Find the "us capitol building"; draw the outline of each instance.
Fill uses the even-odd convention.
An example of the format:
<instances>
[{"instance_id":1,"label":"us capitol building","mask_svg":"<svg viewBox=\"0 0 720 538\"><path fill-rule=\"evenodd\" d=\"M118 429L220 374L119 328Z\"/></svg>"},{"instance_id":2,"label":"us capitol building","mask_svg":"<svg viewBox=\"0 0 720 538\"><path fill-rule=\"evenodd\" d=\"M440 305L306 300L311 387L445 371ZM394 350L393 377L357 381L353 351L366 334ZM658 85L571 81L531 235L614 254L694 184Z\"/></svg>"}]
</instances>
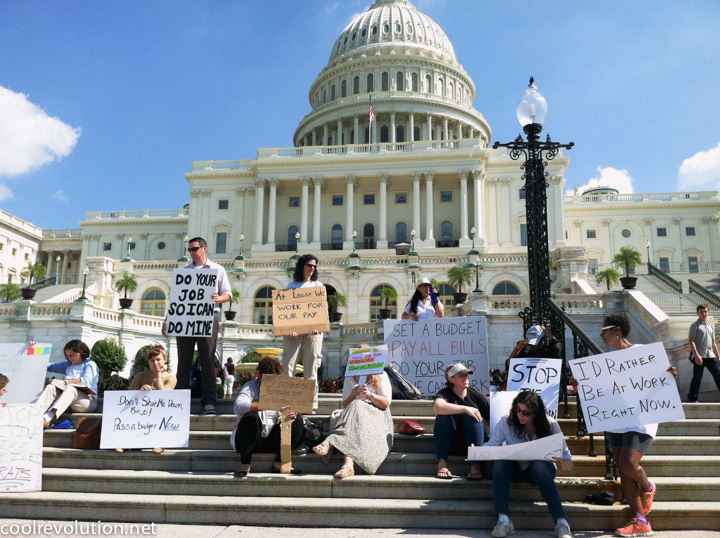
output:
<instances>
[{"instance_id":1,"label":"us capitol building","mask_svg":"<svg viewBox=\"0 0 720 538\"><path fill-rule=\"evenodd\" d=\"M334 323L324 346L324 375L338 376L348 346L381 339L380 291L387 286L396 290L398 316L422 276L438 280L448 315L487 315L491 366L499 366L522 333L518 311L528 304L525 202L520 162L511 160L504 149L491 150L491 127L474 105L475 87L443 30L406 0L379 0L344 29L331 48L328 61L308 90L310 110L298 123L291 148L259 148L255 158L226 161L193 161L185 178L189 184L189 202L183 209L87 212L78 230L41 230L7 213L0 214L0 280L20 282L20 268L37 258L58 283L38 291L35 302L21 301L0 305L0 333L4 341L38 340L59 346L72 337L92 343L108 335L120 337L130 357L147 342L175 343L159 335L173 268L187 265L186 237L203 236L208 240L208 258L224 265L241 297L236 319L222 324L222 354L233 358L252 347L280 346L271 329L271 289L284 288L291 278L295 253L314 253L319 259L319 278L331 293L347 297L341 323ZM570 160L561 154L548 163L548 203L549 244L555 298L595 338L606 311L626 311L631 318L638 341L662 340L680 355L694 311L686 316L668 316L643 292L607 292L596 286L594 276L622 246L631 246L669 274L720 270L720 205L716 191L702 192L622 194L610 188L564 196L564 172ZM477 273L479 286L462 305L456 307L446 273L452 266L467 264ZM139 281L132 308L121 312L113 283L127 271ZM369 123L370 95L376 121ZM78 301L85 280L85 300Z\"/></svg>"}]
</instances>

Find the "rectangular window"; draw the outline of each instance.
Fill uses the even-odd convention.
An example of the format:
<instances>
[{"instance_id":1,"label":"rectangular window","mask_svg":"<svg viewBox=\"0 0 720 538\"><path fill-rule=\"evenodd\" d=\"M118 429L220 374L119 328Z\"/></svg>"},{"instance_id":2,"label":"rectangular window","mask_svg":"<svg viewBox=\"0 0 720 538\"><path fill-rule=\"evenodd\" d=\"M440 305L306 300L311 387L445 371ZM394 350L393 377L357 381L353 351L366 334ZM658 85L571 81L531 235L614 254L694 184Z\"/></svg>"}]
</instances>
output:
<instances>
[{"instance_id":1,"label":"rectangular window","mask_svg":"<svg viewBox=\"0 0 720 538\"><path fill-rule=\"evenodd\" d=\"M441 191L440 196L440 201L443 202L452 202L452 192L450 191Z\"/></svg>"},{"instance_id":2,"label":"rectangular window","mask_svg":"<svg viewBox=\"0 0 720 538\"><path fill-rule=\"evenodd\" d=\"M395 194L395 203L398 204L407 204L407 193L401 192L399 192Z\"/></svg>"},{"instance_id":3,"label":"rectangular window","mask_svg":"<svg viewBox=\"0 0 720 538\"><path fill-rule=\"evenodd\" d=\"M111 251L112 249L112 243L110 242L104 242L103 245L103 251Z\"/></svg>"},{"instance_id":4,"label":"rectangular window","mask_svg":"<svg viewBox=\"0 0 720 538\"><path fill-rule=\"evenodd\" d=\"M1 253L4 249L4 244L2 243L0 243L0 251Z\"/></svg>"},{"instance_id":5,"label":"rectangular window","mask_svg":"<svg viewBox=\"0 0 720 538\"><path fill-rule=\"evenodd\" d=\"M597 237L597 231L594 229L587 229L586 232L586 238L589 239L596 239Z\"/></svg>"},{"instance_id":6,"label":"rectangular window","mask_svg":"<svg viewBox=\"0 0 720 538\"><path fill-rule=\"evenodd\" d=\"M12 248L11 253L12 256L16 256L17 254L17 248Z\"/></svg>"},{"instance_id":7,"label":"rectangular window","mask_svg":"<svg viewBox=\"0 0 720 538\"><path fill-rule=\"evenodd\" d=\"M289 199L289 207L300 207L300 197L296 196L290 196Z\"/></svg>"},{"instance_id":8,"label":"rectangular window","mask_svg":"<svg viewBox=\"0 0 720 538\"><path fill-rule=\"evenodd\" d=\"M524 187L519 189L519 199L523 200L526 199L526 191Z\"/></svg>"},{"instance_id":9,"label":"rectangular window","mask_svg":"<svg viewBox=\"0 0 720 538\"><path fill-rule=\"evenodd\" d=\"M656 233L657 237L667 237L667 228L665 227L659 227L656 229Z\"/></svg>"},{"instance_id":10,"label":"rectangular window","mask_svg":"<svg viewBox=\"0 0 720 538\"><path fill-rule=\"evenodd\" d=\"M227 199L222 199L218 201L218 210L225 210L229 209L229 200Z\"/></svg>"},{"instance_id":11,"label":"rectangular window","mask_svg":"<svg viewBox=\"0 0 720 538\"><path fill-rule=\"evenodd\" d=\"M520 227L520 232L521 246L527 246L527 225L525 224L521 224Z\"/></svg>"},{"instance_id":12,"label":"rectangular window","mask_svg":"<svg viewBox=\"0 0 720 538\"><path fill-rule=\"evenodd\" d=\"M375 194L364 194L363 201L364 199L364 205L374 205L375 203Z\"/></svg>"},{"instance_id":13,"label":"rectangular window","mask_svg":"<svg viewBox=\"0 0 720 538\"><path fill-rule=\"evenodd\" d=\"M699 271L698 257L690 256L688 258L688 269L690 273L698 273Z\"/></svg>"},{"instance_id":14,"label":"rectangular window","mask_svg":"<svg viewBox=\"0 0 720 538\"><path fill-rule=\"evenodd\" d=\"M332 195L332 205L335 206L343 206L343 201L344 199L342 194L337 194L339 195Z\"/></svg>"},{"instance_id":15,"label":"rectangular window","mask_svg":"<svg viewBox=\"0 0 720 538\"><path fill-rule=\"evenodd\" d=\"M685 232L686 230L686 236L695 236L696 234L695 227L686 227Z\"/></svg>"},{"instance_id":16,"label":"rectangular window","mask_svg":"<svg viewBox=\"0 0 720 538\"><path fill-rule=\"evenodd\" d=\"M220 232L216 234L216 253L226 253L227 232Z\"/></svg>"},{"instance_id":17,"label":"rectangular window","mask_svg":"<svg viewBox=\"0 0 720 538\"><path fill-rule=\"evenodd\" d=\"M24 254L24 259L25 261L29 261L30 255L27 253Z\"/></svg>"},{"instance_id":18,"label":"rectangular window","mask_svg":"<svg viewBox=\"0 0 720 538\"><path fill-rule=\"evenodd\" d=\"M659 257L658 259L658 263L660 270L666 273L669 273L670 271L669 261L669 257Z\"/></svg>"},{"instance_id":19,"label":"rectangular window","mask_svg":"<svg viewBox=\"0 0 720 538\"><path fill-rule=\"evenodd\" d=\"M589 259L588 262L588 271L589 275L594 275L597 273L598 267L598 263L599 263L598 259Z\"/></svg>"}]
</instances>

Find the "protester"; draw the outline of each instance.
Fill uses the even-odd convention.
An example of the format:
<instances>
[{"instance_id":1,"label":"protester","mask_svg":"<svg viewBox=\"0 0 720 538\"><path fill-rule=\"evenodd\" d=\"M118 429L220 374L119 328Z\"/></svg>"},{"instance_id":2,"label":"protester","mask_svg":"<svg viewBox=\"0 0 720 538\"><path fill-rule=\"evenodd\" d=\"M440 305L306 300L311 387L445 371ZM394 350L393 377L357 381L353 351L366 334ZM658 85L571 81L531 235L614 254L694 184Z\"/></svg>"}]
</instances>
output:
<instances>
[{"instance_id":1,"label":"protester","mask_svg":"<svg viewBox=\"0 0 720 538\"><path fill-rule=\"evenodd\" d=\"M283 353L282 364L285 375L293 376L298 358L302 355L303 365L303 377L315 380L315 386L313 404L313 411L317 410L318 402L318 393L317 372L322 360L322 351L323 335L317 330L312 330L310 334L300 335L294 331L283 337ZM302 256L297 260L292 281L288 285L288 289L293 289L315 287L323 287L322 283L317 280L318 276L317 267L318 260L313 254L307 254Z\"/></svg>"},{"instance_id":2,"label":"protester","mask_svg":"<svg viewBox=\"0 0 720 538\"><path fill-rule=\"evenodd\" d=\"M374 474L390 453L393 439L393 422L389 407L392 399L392 393L390 381L386 373L367 375L365 382L361 386L358 376L349 376L345 378L343 390L343 410L330 434L323 443L313 447L314 452L321 456L328 455L334 446L344 455L344 464L333 476L342 479L355 475L354 462L369 474Z\"/></svg>"},{"instance_id":3,"label":"protester","mask_svg":"<svg viewBox=\"0 0 720 538\"><path fill-rule=\"evenodd\" d=\"M224 372L223 390L224 392L223 399L232 398L232 391L234 386L235 378L235 366L233 362L232 358L228 358L223 368Z\"/></svg>"},{"instance_id":4,"label":"protester","mask_svg":"<svg viewBox=\"0 0 720 538\"><path fill-rule=\"evenodd\" d=\"M433 432L438 466L436 477L442 479L451 479L453 476L447 465L449 454L467 456L469 445L481 446L484 442L484 431L483 419L489 421L490 417L489 404L486 396L470 386L469 377L474 372L459 362L451 365L445 370L446 386L435 395L433 410L436 416ZM467 480L482 480L482 472L479 462L472 461Z\"/></svg>"},{"instance_id":5,"label":"protester","mask_svg":"<svg viewBox=\"0 0 720 538\"><path fill-rule=\"evenodd\" d=\"M621 481L622 490L633 514L633 519L624 527L616 529L616 536L650 536L652 531L646 517L650 511L656 490L655 486L648 478L640 463L642 457L652 444L658 428L657 424L642 425L606 432ZM622 315L609 315L604 318L600 336L605 345L620 350L636 346L627 340L631 327L628 318ZM677 377L676 369L671 366L668 370L673 376Z\"/></svg>"},{"instance_id":6,"label":"protester","mask_svg":"<svg viewBox=\"0 0 720 538\"><path fill-rule=\"evenodd\" d=\"M192 262L184 268L189 269L195 269L208 268L217 270L216 288L210 299L216 304L213 320L212 334L208 337L180 336L176 337L178 356L177 389L188 389L190 384L192 363L196 344L198 351L198 359L205 372L213 372L214 360L219 324L218 318L221 304L230 300L231 287L225 269L220 265L209 260L206 255L207 247L206 241L200 237L196 237L188 241L188 249ZM216 415L215 407L217 392L215 377L207 375L202 378L202 395L203 415ZM162 333L166 336L166 324L163 322Z\"/></svg>"},{"instance_id":7,"label":"protester","mask_svg":"<svg viewBox=\"0 0 720 538\"><path fill-rule=\"evenodd\" d=\"M240 391L234 404L234 411L237 417L235 427L230 438L230 444L241 456L241 466L234 474L234 478L243 478L248 475L252 461L253 452L278 452L271 470L274 473L279 473L281 468L280 443L281 411L259 410L259 399L262 376L266 374L277 375L282 375L282 367L279 361L273 357L264 357L258 362L257 373L257 378L245 383ZM287 419L292 420L291 435L291 449L297 448L302 438L303 430L303 421L301 416L291 412ZM291 474L300 474L300 470L292 469Z\"/></svg>"},{"instance_id":8,"label":"protester","mask_svg":"<svg viewBox=\"0 0 720 538\"><path fill-rule=\"evenodd\" d=\"M49 428L53 420L63 414L68 407L75 412L91 413L95 410L97 403L98 368L95 362L89 359L90 355L90 350L86 344L79 340L72 340L65 344L63 351L66 361L49 364L47 368L48 372L64 374L64 380L53 379L45 388L36 401L42 408L45 413L43 417L43 427Z\"/></svg>"},{"instance_id":9,"label":"protester","mask_svg":"<svg viewBox=\"0 0 720 538\"><path fill-rule=\"evenodd\" d=\"M5 394L9 381L8 377L1 373L0 374L0 397L1 397Z\"/></svg>"},{"instance_id":10,"label":"protester","mask_svg":"<svg viewBox=\"0 0 720 538\"><path fill-rule=\"evenodd\" d=\"M693 374L687 398L688 402L697 402L703 374L705 369L710 372L719 391L720 389L720 357L715 339L714 327L706 322L709 312L707 305L700 304L696 310L699 319L691 325L689 331L689 341L691 353L690 358L693 363Z\"/></svg>"},{"instance_id":11,"label":"protester","mask_svg":"<svg viewBox=\"0 0 720 538\"><path fill-rule=\"evenodd\" d=\"M537 486L555 522L555 533L558 538L572 538L573 536L566 518L555 483L556 467L561 470L570 470L573 466L572 457L563 438L562 458L554 457L553 462L542 460L523 461L495 460L493 468L493 488L498 521L491 534L492 538L502 538L514 533L514 527L509 517L510 482L530 482ZM547 416L543 402L539 395L532 391L522 391L513 400L510 413L502 418L494 428L486 446L512 445L539 439L562 432L556 421L551 417Z\"/></svg>"},{"instance_id":12,"label":"protester","mask_svg":"<svg viewBox=\"0 0 720 538\"><path fill-rule=\"evenodd\" d=\"M444 317L444 310L442 302L439 299L438 294L428 278L422 278L417 284L415 292L406 306L400 319L410 319L417 322L419 319L440 318Z\"/></svg>"},{"instance_id":13,"label":"protester","mask_svg":"<svg viewBox=\"0 0 720 538\"><path fill-rule=\"evenodd\" d=\"M518 341L505 363L507 371L511 359L516 358L560 358L562 351L562 344L553 335L550 329L540 325L531 326L526 332L523 340Z\"/></svg>"}]
</instances>

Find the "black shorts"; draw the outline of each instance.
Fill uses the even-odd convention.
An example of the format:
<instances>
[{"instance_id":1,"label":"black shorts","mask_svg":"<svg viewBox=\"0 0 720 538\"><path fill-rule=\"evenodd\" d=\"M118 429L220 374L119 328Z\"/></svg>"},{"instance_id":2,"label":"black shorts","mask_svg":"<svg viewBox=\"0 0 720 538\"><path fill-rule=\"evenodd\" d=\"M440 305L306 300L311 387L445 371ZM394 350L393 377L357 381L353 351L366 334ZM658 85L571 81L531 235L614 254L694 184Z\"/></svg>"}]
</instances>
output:
<instances>
[{"instance_id":1,"label":"black shorts","mask_svg":"<svg viewBox=\"0 0 720 538\"><path fill-rule=\"evenodd\" d=\"M615 433L609 432L607 433L611 449L612 448L627 447L632 448L641 452L644 454L650 447L654 440L651 435L634 431L622 433Z\"/></svg>"}]
</instances>

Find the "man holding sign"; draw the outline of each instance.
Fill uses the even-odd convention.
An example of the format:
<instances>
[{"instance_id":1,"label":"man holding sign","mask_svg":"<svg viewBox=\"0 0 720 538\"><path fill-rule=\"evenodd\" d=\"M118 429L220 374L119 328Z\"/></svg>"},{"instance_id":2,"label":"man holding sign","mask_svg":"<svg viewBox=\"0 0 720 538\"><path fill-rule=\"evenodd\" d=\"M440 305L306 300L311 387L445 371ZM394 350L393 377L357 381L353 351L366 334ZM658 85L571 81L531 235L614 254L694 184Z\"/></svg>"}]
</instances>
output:
<instances>
[{"instance_id":1,"label":"man holding sign","mask_svg":"<svg viewBox=\"0 0 720 538\"><path fill-rule=\"evenodd\" d=\"M216 271L216 275L212 280L214 291L211 295L213 314L210 332L201 336L183 336L170 328L167 317L163 325L162 332L164 336L176 335L178 354L178 362L177 389L188 389L190 381L192 360L196 344L202 373L202 399L203 411L205 415L216 415L215 405L217 394L214 358L219 327L218 317L221 304L230 300L230 294L231 290L225 269L218 264L210 261L206 256L207 244L203 238L195 237L188 242L188 249L192 262L184 269L212 269ZM204 282L193 282L189 285L202 286Z\"/></svg>"}]
</instances>

